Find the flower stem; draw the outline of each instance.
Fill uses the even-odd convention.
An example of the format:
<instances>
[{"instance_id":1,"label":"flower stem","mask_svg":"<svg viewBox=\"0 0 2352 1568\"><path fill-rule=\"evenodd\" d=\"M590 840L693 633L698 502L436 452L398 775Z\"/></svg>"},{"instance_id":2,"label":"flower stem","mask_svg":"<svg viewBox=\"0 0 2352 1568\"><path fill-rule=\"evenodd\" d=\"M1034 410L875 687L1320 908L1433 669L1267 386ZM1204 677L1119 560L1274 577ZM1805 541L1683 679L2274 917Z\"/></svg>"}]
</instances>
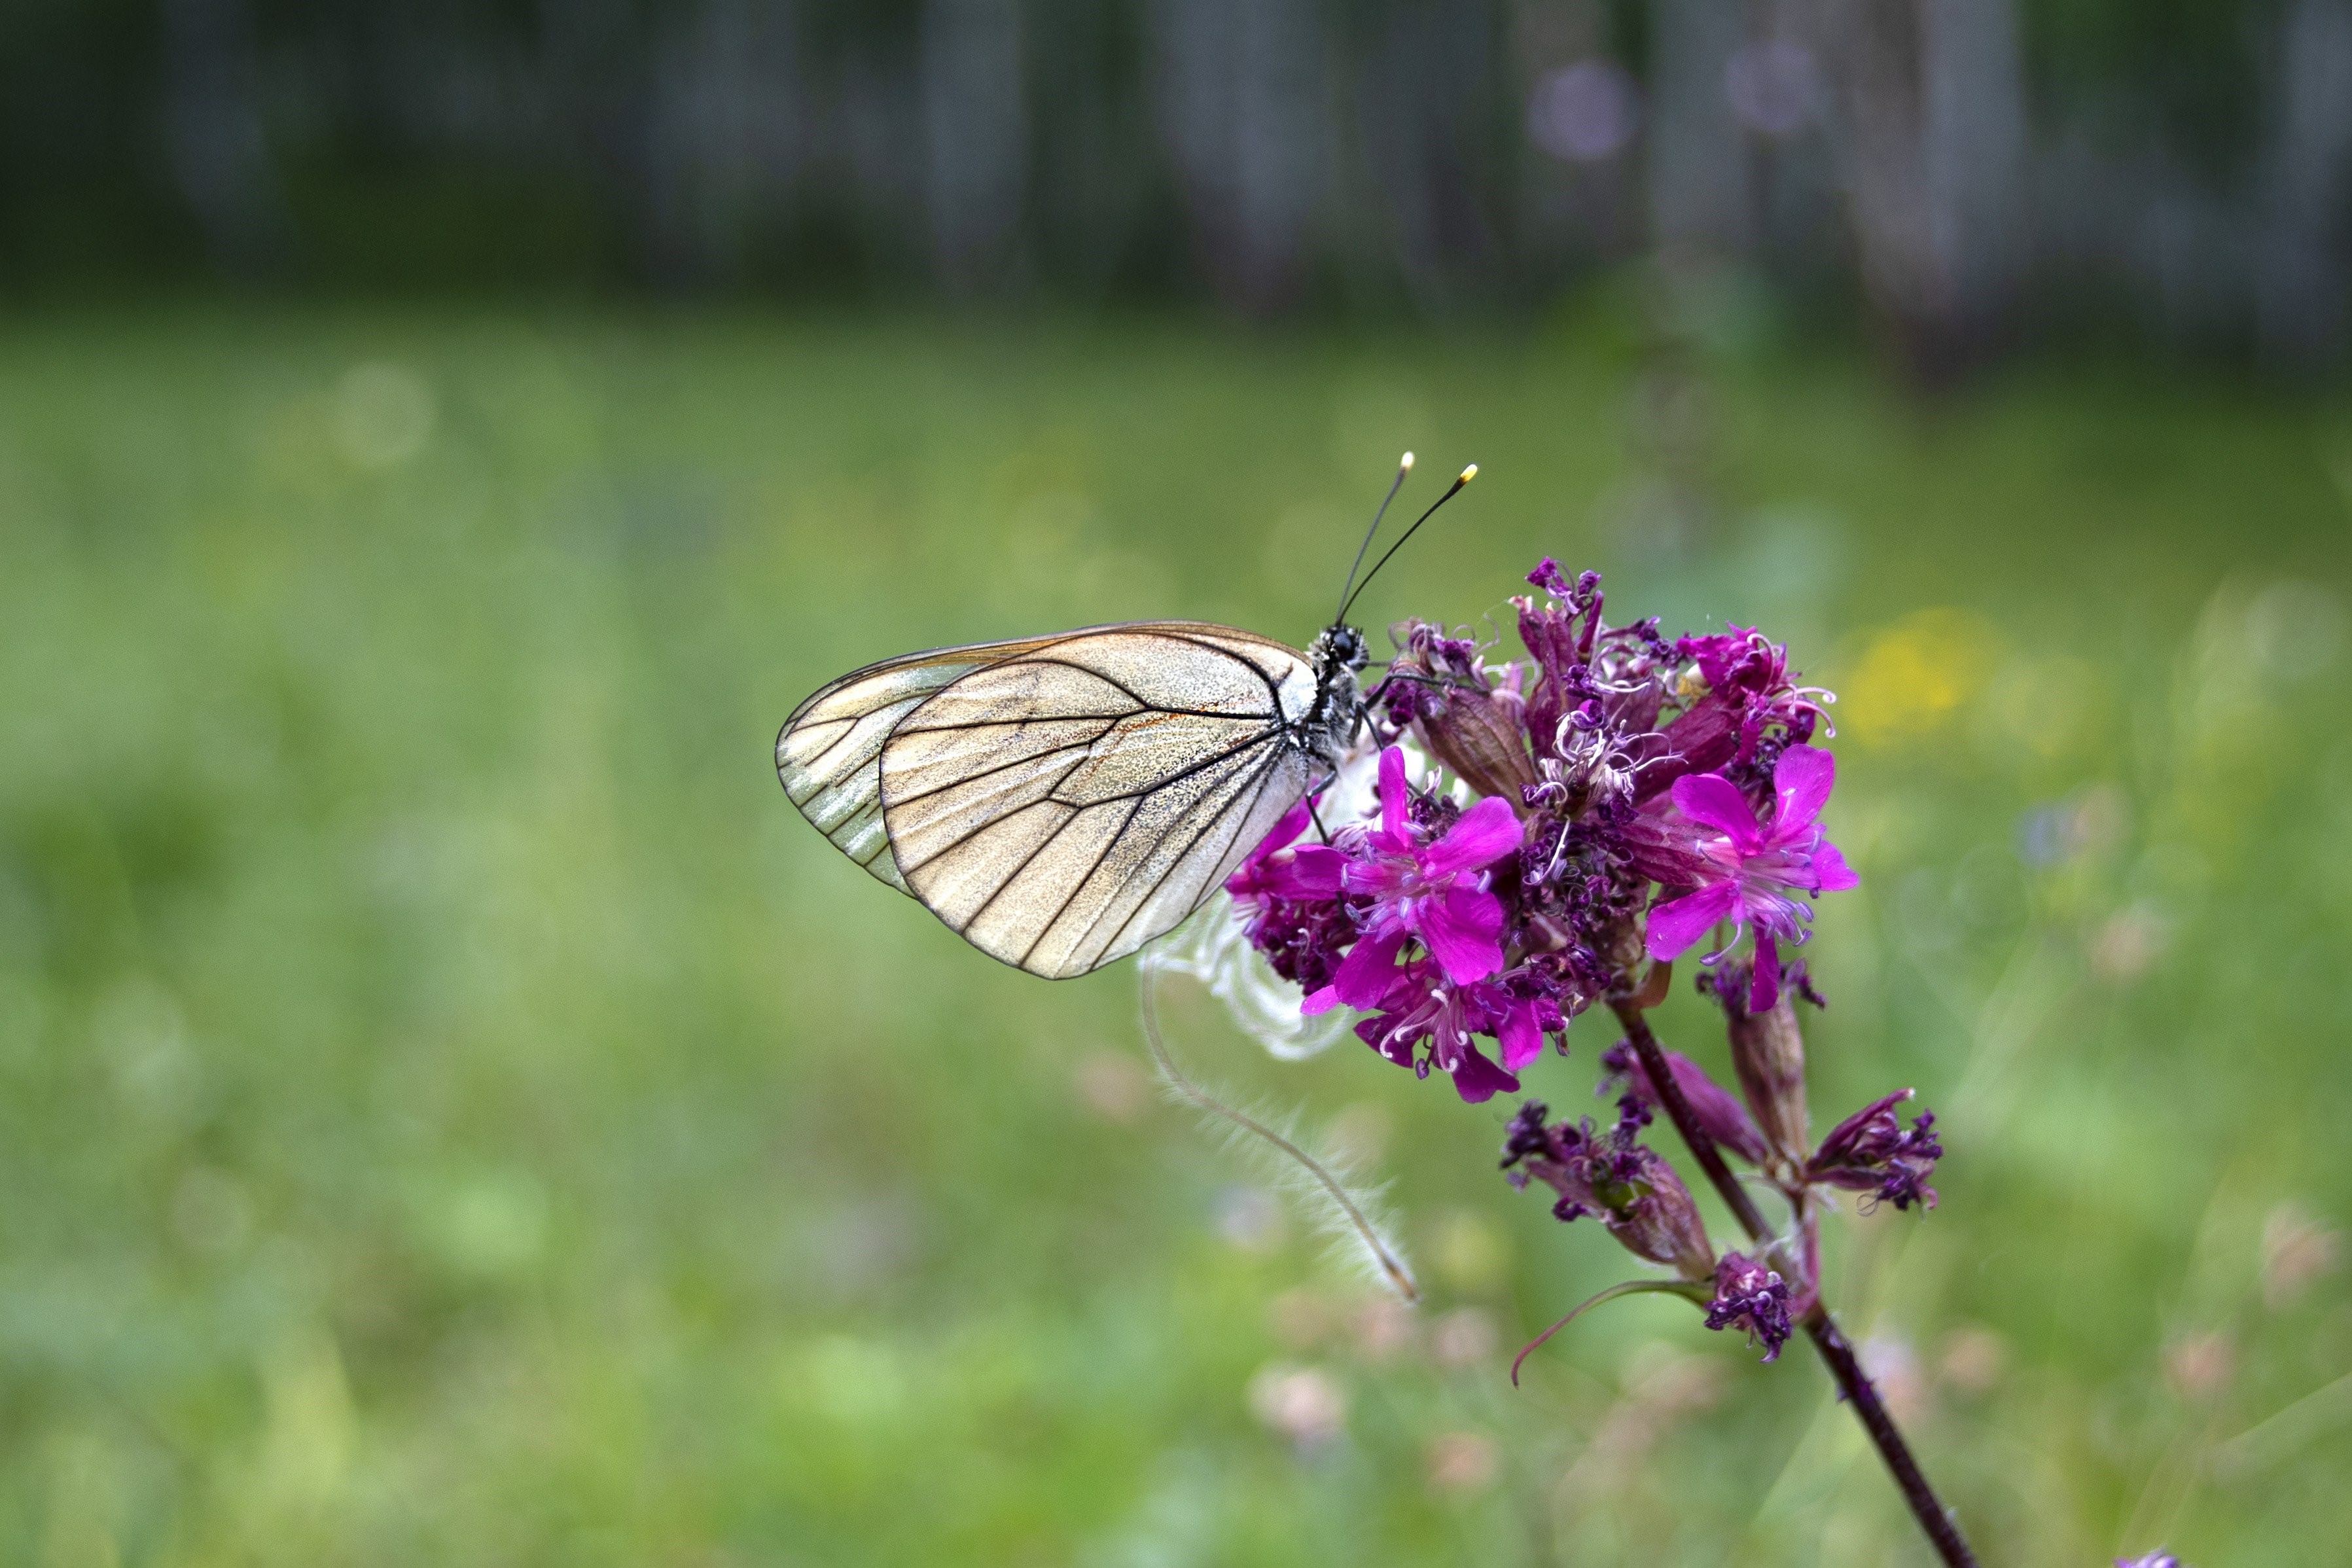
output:
<instances>
[{"instance_id":1,"label":"flower stem","mask_svg":"<svg viewBox=\"0 0 2352 1568\"><path fill-rule=\"evenodd\" d=\"M1948 1568L1975 1568L1978 1561L1921 1471L1908 1446L1840 1328L1818 1297L1801 1324L1870 1436L1922 1529ZM1658 1099L1694 1156L1728 1207L1756 1243L1769 1245L1774 1234L1748 1192L1733 1174L1712 1140L1703 1131L1636 997L1628 995L1612 1002Z\"/></svg>"}]
</instances>

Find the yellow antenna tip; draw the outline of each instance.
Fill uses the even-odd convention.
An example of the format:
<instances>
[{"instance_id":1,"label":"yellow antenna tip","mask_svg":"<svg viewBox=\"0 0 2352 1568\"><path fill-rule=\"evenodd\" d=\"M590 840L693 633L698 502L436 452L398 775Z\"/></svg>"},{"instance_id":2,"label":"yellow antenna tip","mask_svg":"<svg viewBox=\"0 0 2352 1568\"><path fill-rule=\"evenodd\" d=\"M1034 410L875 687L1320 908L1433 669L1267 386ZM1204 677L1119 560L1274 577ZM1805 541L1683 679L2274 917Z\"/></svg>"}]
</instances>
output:
<instances>
[{"instance_id":1,"label":"yellow antenna tip","mask_svg":"<svg viewBox=\"0 0 2352 1568\"><path fill-rule=\"evenodd\" d=\"M1457 482L1465 484L1475 479L1478 471L1478 466L1473 462L1462 470Z\"/></svg>"},{"instance_id":2,"label":"yellow antenna tip","mask_svg":"<svg viewBox=\"0 0 2352 1568\"><path fill-rule=\"evenodd\" d=\"M1408 449L1402 455L1401 461L1401 468L1409 471L1414 465L1414 454Z\"/></svg>"}]
</instances>

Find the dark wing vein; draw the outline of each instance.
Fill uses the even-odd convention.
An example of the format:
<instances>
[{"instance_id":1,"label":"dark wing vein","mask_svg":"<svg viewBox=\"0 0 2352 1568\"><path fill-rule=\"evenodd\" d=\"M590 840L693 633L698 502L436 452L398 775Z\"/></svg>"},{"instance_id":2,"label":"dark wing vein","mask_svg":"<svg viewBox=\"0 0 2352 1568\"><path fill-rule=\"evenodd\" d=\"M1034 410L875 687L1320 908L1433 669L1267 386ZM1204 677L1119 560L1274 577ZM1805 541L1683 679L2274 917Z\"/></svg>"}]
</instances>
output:
<instances>
[{"instance_id":1,"label":"dark wing vein","mask_svg":"<svg viewBox=\"0 0 2352 1568\"><path fill-rule=\"evenodd\" d=\"M1072 890L1055 908L1055 913L1042 921L1016 963L1016 966L1025 967L1029 958L1070 901L1099 868L1102 862L1125 836L1142 803L1139 801L1129 805L1118 828L1108 837L1085 876L1080 878ZM993 889L966 927L977 922L979 914L993 904L996 899L1018 879L1017 871ZM1069 816L1049 837L1058 837L1063 831L1087 814L1084 809L1074 809ZM1024 870L1036 858L1036 851L1023 859L1021 870Z\"/></svg>"},{"instance_id":2,"label":"dark wing vein","mask_svg":"<svg viewBox=\"0 0 2352 1568\"><path fill-rule=\"evenodd\" d=\"M1174 870L1191 862L1202 839L1220 822L1239 811L1235 832L1249 820L1285 756L1278 748L1261 764L1256 778L1243 787L1248 791L1245 805L1239 793L1227 807L1202 829L1137 909L1113 935L1107 947L1116 948ZM1210 878L1204 879L1201 898L1206 898L1209 886L1217 879ZM1231 843L1219 852L1219 858L1231 851Z\"/></svg>"},{"instance_id":3,"label":"dark wing vein","mask_svg":"<svg viewBox=\"0 0 2352 1568\"><path fill-rule=\"evenodd\" d=\"M1257 777L1241 784L1234 799L1226 806L1210 814L1207 820L1197 826L1187 845L1151 882L1105 945L1106 951L1113 947L1141 915L1171 878L1190 860L1193 850L1213 826L1224 819L1240 798L1240 791L1250 791L1253 805L1266 775L1279 761L1282 753L1278 744L1256 765ZM1188 824L1192 815L1189 812L1172 820L1154 839L1150 850L1136 858L1139 865L1146 862L1166 844L1171 835ZM1074 952L1081 949L1110 910L1108 904L1089 922L1072 945Z\"/></svg>"},{"instance_id":4,"label":"dark wing vein","mask_svg":"<svg viewBox=\"0 0 2352 1568\"><path fill-rule=\"evenodd\" d=\"M1095 806L1143 798L1252 748L1280 737L1279 727L1270 726L1239 742L1132 791L1102 795L1081 803L1062 800L1050 790L1039 797L1039 802L1048 801L1081 813ZM952 779L947 784L904 796L894 796L886 803L888 809L896 809L1015 765L1035 762L1073 749L1088 751L1102 739L1099 735L1080 747L1076 744L1040 752L999 766ZM918 869L1018 812L1033 802L1009 809L1000 816L986 818L953 842L903 870L908 872ZM900 732L920 734L939 732L932 730L902 728ZM1054 787L1057 789L1077 764L1076 761ZM1021 724L1029 721L1002 721L1006 724ZM1202 715L1223 719L1226 715Z\"/></svg>"},{"instance_id":5,"label":"dark wing vein","mask_svg":"<svg viewBox=\"0 0 2352 1568\"><path fill-rule=\"evenodd\" d=\"M1251 711L1230 712L1166 707L1138 700L1139 705L1129 712L1108 715L1059 713L1013 720L982 720L930 724L902 723L892 733L917 734L945 734L1033 721L1073 721L1099 719L1113 723L1147 714L1235 721L1276 722L1279 714ZM1023 664L1049 662L1024 659Z\"/></svg>"},{"instance_id":6,"label":"dark wing vein","mask_svg":"<svg viewBox=\"0 0 2352 1568\"><path fill-rule=\"evenodd\" d=\"M1172 641L1181 642L1223 657L1241 665L1257 678L1266 687L1274 718L1281 716L1279 688L1273 677L1262 667L1234 651L1212 642L1174 632L1156 633Z\"/></svg>"},{"instance_id":7,"label":"dark wing vein","mask_svg":"<svg viewBox=\"0 0 2352 1568\"><path fill-rule=\"evenodd\" d=\"M1055 799L1052 793L1087 759L1083 750L1046 791L1035 798L992 816L986 816L956 836L953 839L910 866L902 867L903 874L912 875L995 828L1013 816L1038 805L1057 805L1072 813L1072 821L1086 808ZM1049 751L1023 761L1034 761L1056 754ZM895 801L889 804L895 808L906 803ZM959 780L945 787L954 787L964 781Z\"/></svg>"},{"instance_id":8,"label":"dark wing vein","mask_svg":"<svg viewBox=\"0 0 2352 1568\"><path fill-rule=\"evenodd\" d=\"M977 922L1007 888L1011 887L1038 857L1085 815L1082 810L1066 808L1069 813L1035 848L1024 858L1010 874L1002 879L982 901L960 923L950 922L950 929L962 932ZM1034 809L1035 805L1058 804L1042 799L1023 809ZM1129 820L1137 808L1130 807Z\"/></svg>"},{"instance_id":9,"label":"dark wing vein","mask_svg":"<svg viewBox=\"0 0 2352 1568\"><path fill-rule=\"evenodd\" d=\"M1108 837L1085 873L1073 883L1070 891L1055 905L1053 915L1043 920L1016 963L1025 968L1031 956L1075 898L1087 888L1109 855L1120 843L1148 798L1150 791L1133 798L1118 829ZM1071 821L1084 815L1088 808L1075 809ZM1116 799L1096 804L1107 805L1116 804ZM991 900L1003 890L1001 887L991 894Z\"/></svg>"},{"instance_id":10,"label":"dark wing vein","mask_svg":"<svg viewBox=\"0 0 2352 1568\"><path fill-rule=\"evenodd\" d=\"M1155 637L1222 654L1251 670L1267 687L1271 708L1268 712L1213 710L1170 707L1143 697L1123 682L1103 671L1069 659L1025 656L1002 661L997 668L1045 666L1073 670L1114 689L1135 705L1134 713L1149 712L1205 719L1275 721L1282 717L1277 689L1263 669L1239 656L1192 638L1155 633ZM903 722L899 728L907 733L945 732L982 727L1006 721L991 720L934 724ZM1075 713L1051 715L1057 719L1094 718L1099 715ZM1132 717L1133 713L1114 716L1118 718Z\"/></svg>"},{"instance_id":11,"label":"dark wing vein","mask_svg":"<svg viewBox=\"0 0 2352 1568\"><path fill-rule=\"evenodd\" d=\"M1074 749L1085 753L1096 744L1121 720L1103 720L1101 730L1087 739L1018 756L1000 763L953 777L944 783L893 798L891 805L902 806ZM1025 728L1035 720L993 721ZM939 733L944 731L928 729L908 732L926 734ZM1070 721L1057 719L1046 722L1066 722Z\"/></svg>"},{"instance_id":12,"label":"dark wing vein","mask_svg":"<svg viewBox=\"0 0 2352 1568\"><path fill-rule=\"evenodd\" d=\"M1259 744L1279 738L1281 731L1278 727L1270 726L1245 740L1174 772L1161 775L1152 783L1133 791L1096 796L1083 803L1063 802L1059 804L1091 805L1149 796Z\"/></svg>"}]
</instances>

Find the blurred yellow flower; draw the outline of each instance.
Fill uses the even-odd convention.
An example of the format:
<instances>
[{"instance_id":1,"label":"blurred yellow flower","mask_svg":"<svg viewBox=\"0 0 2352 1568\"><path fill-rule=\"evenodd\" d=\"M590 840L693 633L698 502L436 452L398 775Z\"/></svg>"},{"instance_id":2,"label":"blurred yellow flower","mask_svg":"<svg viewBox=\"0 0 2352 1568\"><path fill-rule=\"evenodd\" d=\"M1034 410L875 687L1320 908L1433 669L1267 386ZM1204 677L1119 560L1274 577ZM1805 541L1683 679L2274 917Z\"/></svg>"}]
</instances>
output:
<instances>
[{"instance_id":1,"label":"blurred yellow flower","mask_svg":"<svg viewBox=\"0 0 2352 1568\"><path fill-rule=\"evenodd\" d=\"M1870 745L1901 745L1934 735L1980 690L1998 640L1998 629L1981 616L1955 607L1930 607L1907 616L1874 635L1850 674L1838 686L1841 700L1835 713L1840 731Z\"/></svg>"}]
</instances>

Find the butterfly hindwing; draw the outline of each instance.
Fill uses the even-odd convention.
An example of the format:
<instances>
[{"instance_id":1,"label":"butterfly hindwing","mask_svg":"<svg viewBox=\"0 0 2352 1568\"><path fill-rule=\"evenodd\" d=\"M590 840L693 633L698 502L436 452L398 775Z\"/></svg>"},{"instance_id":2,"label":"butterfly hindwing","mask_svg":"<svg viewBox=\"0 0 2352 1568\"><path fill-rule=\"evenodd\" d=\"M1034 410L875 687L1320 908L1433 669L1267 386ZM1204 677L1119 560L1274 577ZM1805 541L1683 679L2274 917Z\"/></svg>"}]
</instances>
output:
<instances>
[{"instance_id":1,"label":"butterfly hindwing","mask_svg":"<svg viewBox=\"0 0 2352 1568\"><path fill-rule=\"evenodd\" d=\"M902 891L908 890L888 847L881 815L879 758L884 742L905 715L957 678L1001 658L1036 650L1058 639L1034 638L913 654L866 667L829 683L800 704L782 727L776 747L777 772L790 799L829 840L876 878Z\"/></svg>"}]
</instances>

